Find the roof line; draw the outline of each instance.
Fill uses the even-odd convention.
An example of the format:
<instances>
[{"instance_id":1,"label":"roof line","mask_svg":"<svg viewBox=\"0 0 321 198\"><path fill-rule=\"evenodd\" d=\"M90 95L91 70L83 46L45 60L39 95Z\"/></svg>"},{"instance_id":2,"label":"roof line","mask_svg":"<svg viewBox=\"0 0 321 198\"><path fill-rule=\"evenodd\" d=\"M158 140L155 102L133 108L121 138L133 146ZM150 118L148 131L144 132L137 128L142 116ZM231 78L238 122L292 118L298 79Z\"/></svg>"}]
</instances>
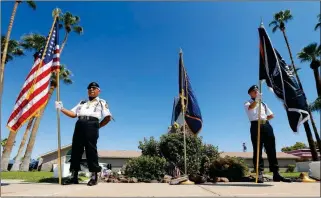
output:
<instances>
[{"instance_id":1,"label":"roof line","mask_svg":"<svg viewBox=\"0 0 321 198\"><path fill-rule=\"evenodd\" d=\"M43 157L53 153L57 152L58 149L53 149L55 150L52 150L46 153L40 155L39 157ZM62 147L61 146L61 150L72 146L71 142L70 144L66 145Z\"/></svg>"}]
</instances>

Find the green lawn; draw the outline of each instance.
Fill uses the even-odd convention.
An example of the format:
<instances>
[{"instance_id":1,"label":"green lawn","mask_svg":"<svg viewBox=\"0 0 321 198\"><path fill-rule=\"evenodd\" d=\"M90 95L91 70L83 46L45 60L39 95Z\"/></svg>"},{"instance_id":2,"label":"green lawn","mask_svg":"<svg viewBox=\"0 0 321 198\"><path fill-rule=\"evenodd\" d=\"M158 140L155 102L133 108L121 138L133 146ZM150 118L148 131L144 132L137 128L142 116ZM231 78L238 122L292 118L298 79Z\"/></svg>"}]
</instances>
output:
<instances>
[{"instance_id":1,"label":"green lawn","mask_svg":"<svg viewBox=\"0 0 321 198\"><path fill-rule=\"evenodd\" d=\"M53 172L40 172L37 171L33 172L1 172L1 179L11 179L22 180L27 182L44 183L58 183L58 178L53 178ZM80 177L80 180L86 180L86 177ZM63 182L65 179L66 178L63 178Z\"/></svg>"},{"instance_id":2,"label":"green lawn","mask_svg":"<svg viewBox=\"0 0 321 198\"><path fill-rule=\"evenodd\" d=\"M280 172L280 173L283 177L292 178L298 178L300 176L301 172ZM273 173L271 172L269 172L264 174L273 175ZM305 174L307 174L306 172Z\"/></svg>"}]
</instances>

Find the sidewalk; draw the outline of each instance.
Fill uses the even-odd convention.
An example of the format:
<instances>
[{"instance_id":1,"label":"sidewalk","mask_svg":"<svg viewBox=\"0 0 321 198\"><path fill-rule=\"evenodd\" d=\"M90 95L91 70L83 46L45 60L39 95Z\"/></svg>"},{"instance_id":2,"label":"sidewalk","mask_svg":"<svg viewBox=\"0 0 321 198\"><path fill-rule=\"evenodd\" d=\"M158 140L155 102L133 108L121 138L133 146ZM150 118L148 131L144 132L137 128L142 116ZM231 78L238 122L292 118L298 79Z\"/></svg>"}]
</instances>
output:
<instances>
[{"instance_id":1,"label":"sidewalk","mask_svg":"<svg viewBox=\"0 0 321 198\"><path fill-rule=\"evenodd\" d=\"M225 183L196 185L179 185L136 183L138 184L118 183L100 183L96 186L89 187L85 184L62 186L55 184L35 184L14 182L6 183L6 181L2 181L3 185L1 187L1 197L18 196L56 196L73 197L77 196L86 197L212 197L223 196L244 197L248 196L255 197L259 196L264 197L271 196L275 197L279 196L298 197L306 196L313 197L320 197L320 183L266 183L262 184L248 183Z\"/></svg>"}]
</instances>

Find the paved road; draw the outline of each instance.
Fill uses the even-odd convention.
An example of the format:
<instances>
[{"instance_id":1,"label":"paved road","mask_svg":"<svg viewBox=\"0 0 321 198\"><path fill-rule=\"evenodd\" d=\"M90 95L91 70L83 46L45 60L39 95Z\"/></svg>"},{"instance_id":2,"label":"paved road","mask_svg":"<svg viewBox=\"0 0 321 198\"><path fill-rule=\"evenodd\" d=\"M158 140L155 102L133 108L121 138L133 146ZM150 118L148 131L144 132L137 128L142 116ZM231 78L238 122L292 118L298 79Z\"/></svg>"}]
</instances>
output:
<instances>
[{"instance_id":1,"label":"paved road","mask_svg":"<svg viewBox=\"0 0 321 198\"><path fill-rule=\"evenodd\" d=\"M4 185L1 186L1 197L20 196L59 196L70 197L74 196L89 197L167 197L214 197L221 196L244 197L248 196L255 197L259 196L288 197L302 197L300 196L320 197L320 183L267 183L263 184L247 183L224 183L201 185L179 185L157 184L153 184L139 183L135 184L121 183L100 183L96 186L89 187L84 184L65 186L61 186L57 184L36 184L20 183L19 181L7 183L3 180Z\"/></svg>"}]
</instances>

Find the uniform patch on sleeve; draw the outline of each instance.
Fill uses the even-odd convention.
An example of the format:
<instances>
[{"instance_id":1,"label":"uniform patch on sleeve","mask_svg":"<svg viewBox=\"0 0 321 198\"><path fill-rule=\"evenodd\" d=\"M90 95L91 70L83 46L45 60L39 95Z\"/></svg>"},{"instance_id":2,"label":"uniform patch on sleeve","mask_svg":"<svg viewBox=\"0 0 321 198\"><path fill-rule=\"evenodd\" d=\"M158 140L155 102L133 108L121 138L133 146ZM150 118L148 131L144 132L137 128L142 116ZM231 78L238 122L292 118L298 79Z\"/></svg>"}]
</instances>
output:
<instances>
[{"instance_id":1,"label":"uniform patch on sleeve","mask_svg":"<svg viewBox=\"0 0 321 198\"><path fill-rule=\"evenodd\" d=\"M109 108L107 103L105 103L105 107L108 109Z\"/></svg>"}]
</instances>

